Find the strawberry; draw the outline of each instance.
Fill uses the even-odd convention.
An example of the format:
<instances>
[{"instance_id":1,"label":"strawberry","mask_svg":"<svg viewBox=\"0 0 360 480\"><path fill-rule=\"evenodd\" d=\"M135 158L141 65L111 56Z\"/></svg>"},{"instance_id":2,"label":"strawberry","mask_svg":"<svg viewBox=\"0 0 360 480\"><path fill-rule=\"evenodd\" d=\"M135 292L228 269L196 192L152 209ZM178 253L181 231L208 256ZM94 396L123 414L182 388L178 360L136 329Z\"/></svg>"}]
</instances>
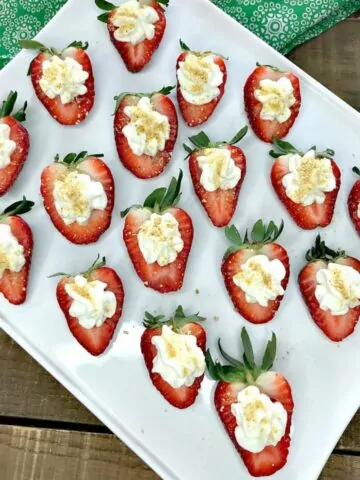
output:
<instances>
[{"instance_id":1,"label":"strawberry","mask_svg":"<svg viewBox=\"0 0 360 480\"><path fill-rule=\"evenodd\" d=\"M257 67L248 78L244 87L244 99L245 109L247 113L251 127L256 135L265 142L271 143L274 136L282 138L286 136L294 123L298 115L301 103L300 85L299 80L293 73L282 71L274 67L266 65L258 65ZM276 120L266 120L261 118L261 112L263 108L263 104L255 97L255 91L260 88L260 81L267 79L277 81L282 77L289 78L293 88L294 103L289 107L291 112L290 117L285 121L281 123Z\"/></svg>"},{"instance_id":2,"label":"strawberry","mask_svg":"<svg viewBox=\"0 0 360 480\"><path fill-rule=\"evenodd\" d=\"M282 221L278 228L271 220L267 227L262 220L258 220L253 226L250 239L247 230L243 239L234 225L225 228L225 233L227 238L234 246L229 247L224 256L221 268L222 273L226 287L236 310L248 321L255 324L260 324L268 322L272 320L280 305L284 293L279 293L276 297L272 288L274 299L268 299L265 305L261 305L256 299L251 302L247 300L247 293L239 286L234 282L234 277L243 271L242 266L251 258L259 255L267 257L271 261L277 260L281 262L284 273L276 292L285 291L288 283L290 270L288 254L284 248L275 242L282 232L284 225ZM264 272L261 272L265 289L268 273ZM255 276L257 272L255 268L251 274ZM244 279L244 284L248 281L250 277Z\"/></svg>"},{"instance_id":3,"label":"strawberry","mask_svg":"<svg viewBox=\"0 0 360 480\"><path fill-rule=\"evenodd\" d=\"M333 315L330 310L323 310L320 306L319 302L316 297L315 291L318 284L317 277L319 270L327 268L329 264L337 264L351 267L360 273L360 260L346 255L345 251L340 250L335 251L326 246L324 241L322 241L319 234L316 238L315 245L307 251L306 256L307 263L300 273L298 280L301 293L312 318L318 326L330 340L338 342L352 334L357 324L360 313L360 305L348 309L348 313L341 315ZM333 288L337 289L334 284Z\"/></svg>"},{"instance_id":4,"label":"strawberry","mask_svg":"<svg viewBox=\"0 0 360 480\"><path fill-rule=\"evenodd\" d=\"M244 326L241 335L244 350L243 361L236 360L224 351L219 340L218 344L221 354L230 365L223 365L213 361L209 349L206 353L206 361L208 372L211 378L218 381L214 396L215 407L228 435L239 453L250 475L257 477L271 475L283 468L287 461L291 439L290 432L294 406L290 384L282 375L271 370L276 354L276 337L273 332L271 341L267 343L261 366L256 365L250 339ZM237 424L236 418L231 411L231 405L238 402L238 393L250 385L255 386L273 402L280 402L287 413L287 421L284 435L275 446L267 445L259 453L254 453L240 446L236 438L235 431Z\"/></svg>"},{"instance_id":5,"label":"strawberry","mask_svg":"<svg viewBox=\"0 0 360 480\"><path fill-rule=\"evenodd\" d=\"M198 105L188 102L184 97L182 93L179 81L177 83L177 98L179 107L185 122L191 127L197 126L206 122L213 113L224 93L227 76L227 71L225 63L226 58L208 51L204 52L196 52L191 50L185 43L180 40L180 45L183 51L178 57L176 65L176 71L178 71L180 67L180 62L184 62L188 54L192 54L199 57L204 56L213 55L214 63L218 65L223 75L222 83L219 86L219 95L208 103Z\"/></svg>"},{"instance_id":6,"label":"strawberry","mask_svg":"<svg viewBox=\"0 0 360 480\"><path fill-rule=\"evenodd\" d=\"M70 153L60 162L59 155L55 156L55 161L44 169L41 176L41 193L46 211L49 215L51 220L60 233L71 242L77 244L87 244L96 242L101 235L109 228L111 221L111 217L114 204L114 182L112 174L109 168L103 161L98 158L104 156L101 154L89 154L85 151L78 154ZM63 181L67 176L74 172L81 174L87 174L94 182L100 182L107 198L107 203L105 209L93 209L88 220L80 224L77 220L67 225L56 207L54 195L54 189L57 181ZM76 190L76 186L72 185L73 190L67 193L67 201L72 200L72 205L78 209L82 199L81 191ZM81 216L79 212L77 216Z\"/></svg>"},{"instance_id":7,"label":"strawberry","mask_svg":"<svg viewBox=\"0 0 360 480\"><path fill-rule=\"evenodd\" d=\"M271 181L274 189L277 195L295 222L300 228L308 230L318 227L326 227L331 223L337 197L341 182L341 174L339 168L332 158L334 154L334 150L328 149L322 152L316 152L316 147L311 147L308 151L314 150L316 159L328 159L331 163L332 173L335 179L335 183L333 191L324 191L325 199L323 203L316 203L315 201L309 205L305 205L295 202L287 195L285 186L283 184L283 178L290 172L289 165L289 157L286 155L299 155L303 157L304 153L298 150L292 144L280 140L274 136L274 145L277 151L270 151L270 155L276 159L273 164L271 171ZM318 176L313 176L309 181L317 180Z\"/></svg>"},{"instance_id":8,"label":"strawberry","mask_svg":"<svg viewBox=\"0 0 360 480\"><path fill-rule=\"evenodd\" d=\"M117 100L114 121L114 132L116 145L119 157L124 166L133 173L136 177L145 179L152 178L161 174L170 160L172 155L178 132L178 120L176 110L172 101L167 96L174 87L164 87L159 91L148 94L140 93L124 93L114 98ZM146 155L136 155L129 144L127 139L123 132L123 128L130 123L130 119L124 111L125 107L137 105L141 98L148 97L154 110L159 113L166 116L170 127L169 136L162 151L158 151L154 156Z\"/></svg>"},{"instance_id":9,"label":"strawberry","mask_svg":"<svg viewBox=\"0 0 360 480\"><path fill-rule=\"evenodd\" d=\"M206 333L203 327L198 323L206 319L196 314L185 316L182 306L178 306L173 316L164 322L164 315L153 316L149 312L145 312L144 324L145 328L141 338L141 349L150 378L155 387L170 404L177 408L182 409L186 408L194 403L198 394L204 375L196 377L192 385L176 388L171 385L158 373L153 372L153 364L154 360L157 355L157 348L152 342L153 337L162 335L162 326L167 325L176 333L184 335L195 335L197 344L205 355L206 341Z\"/></svg>"},{"instance_id":10,"label":"strawberry","mask_svg":"<svg viewBox=\"0 0 360 480\"><path fill-rule=\"evenodd\" d=\"M81 345L92 355L97 356L103 353L110 343L122 313L124 298L124 292L122 282L120 278L114 269L105 266L106 261L104 256L100 262L98 257L88 270L77 274L86 278L88 282L95 281L99 281L106 284L105 291L113 292L116 300L116 308L114 313L110 318L106 318L104 322L101 326L94 326L91 328L86 328L81 325L78 318L71 315L70 310L73 300L66 290L66 285L74 283L74 275L59 273L50 276L64 276L58 283L56 292L58 303L66 319L69 328L72 334Z\"/></svg>"},{"instance_id":11,"label":"strawberry","mask_svg":"<svg viewBox=\"0 0 360 480\"><path fill-rule=\"evenodd\" d=\"M6 250L4 252L0 245L0 274L3 273L0 277L0 291L9 302L15 305L19 305L25 302L27 293L28 282L33 246L33 239L32 232L29 226L19 215L29 212L34 205L34 202L29 201L23 196L23 200L16 202L5 209L0 215L0 225L9 225L12 234L23 248L23 254L25 259L25 263L19 271L12 271L8 268Z\"/></svg>"},{"instance_id":12,"label":"strawberry","mask_svg":"<svg viewBox=\"0 0 360 480\"><path fill-rule=\"evenodd\" d=\"M347 203L348 205L349 214L354 225L358 233L360 234L360 219L358 207L360 203L360 178L354 184L349 194ZM357 167L353 167L353 172L360 176L360 169Z\"/></svg>"},{"instance_id":13,"label":"strawberry","mask_svg":"<svg viewBox=\"0 0 360 480\"><path fill-rule=\"evenodd\" d=\"M246 158L242 150L234 144L240 141L246 134L248 127L244 126L229 142L219 142L213 143L207 135L202 131L198 134L188 138L195 147L194 149L184 144L183 145L188 154L189 160L189 168L195 192L214 226L221 227L228 225L235 211L241 186L246 174ZM198 157L204 156L206 149L217 149L221 152L224 149L229 150L231 158L234 163L240 170L240 178L234 187L224 189L219 186L216 190L212 191L205 189L201 182L203 170L198 161ZM214 168L220 167L220 172L216 171L214 175L221 179L221 175L227 174L227 171L222 172L222 165L218 163Z\"/></svg>"},{"instance_id":14,"label":"strawberry","mask_svg":"<svg viewBox=\"0 0 360 480\"><path fill-rule=\"evenodd\" d=\"M161 293L166 293L179 290L182 286L187 262L193 239L193 227L191 217L181 208L176 207L181 195L180 191L182 176L181 169L177 180L173 177L168 188L159 188L153 191L145 200L143 205L136 205L121 212L122 218L126 216L123 233L123 238L131 260L138 275L146 287L149 287ZM172 262L168 256L168 261L161 265L160 254L164 250L166 254L171 248L170 239L166 238L161 245L161 252L156 255L156 259L149 259L149 264L145 259L140 246L139 237L145 230L150 228L148 239L152 243L152 247L157 248L159 244L154 242L157 240L158 228L154 222L166 222L165 214L178 225L173 229L178 230L177 236L181 238L182 244L182 249L178 250ZM149 224L155 216L153 227ZM152 256L155 251L151 251Z\"/></svg>"},{"instance_id":15,"label":"strawberry","mask_svg":"<svg viewBox=\"0 0 360 480\"><path fill-rule=\"evenodd\" d=\"M91 62L89 57L85 51L89 47L87 42L74 41L61 51L58 51L53 48L49 48L38 42L33 40L19 40L19 45L23 48L36 50L40 52L31 62L28 73L31 77L33 87L38 98L55 120L61 124L66 125L75 125L85 120L93 106L95 97L94 80ZM64 104L59 94L51 98L45 93L41 86L41 81L43 77L43 65L46 60L52 60L53 57L57 57L64 61L67 58L71 58L80 64L82 68L88 75L84 83L87 91L83 94L79 94L73 98L73 100ZM63 81L59 75L58 80Z\"/></svg>"},{"instance_id":16,"label":"strawberry","mask_svg":"<svg viewBox=\"0 0 360 480\"><path fill-rule=\"evenodd\" d=\"M15 142L14 149L10 155L10 162L2 168L0 165L0 196L4 195L11 187L19 175L28 155L30 146L30 141L28 131L19 123L26 119L26 114L27 102L24 103L23 107L16 112L12 113L17 97L17 92L10 91L10 92L6 100L2 102L2 106L0 110L0 125L4 124L7 125L6 130L10 129L8 137L12 142Z\"/></svg>"},{"instance_id":17,"label":"strawberry","mask_svg":"<svg viewBox=\"0 0 360 480\"><path fill-rule=\"evenodd\" d=\"M147 38L134 44L128 41L120 41L116 39L116 31L120 30L116 24L121 12L121 8L129 2L118 6L104 0L94 0L97 6L106 12L98 16L98 20L106 23L111 41L119 53L123 60L127 69L131 72L135 73L141 71L150 61L153 55L159 46L164 34L166 26L166 18L164 12L163 6L167 7L170 0L149 0L145 2L137 2L142 6L152 7L156 12L158 19L154 24L154 34L153 38ZM128 32L130 33L137 28L130 24L122 23L123 28L129 28ZM127 19L126 15L121 18ZM136 24L137 19L134 20Z\"/></svg>"}]
</instances>

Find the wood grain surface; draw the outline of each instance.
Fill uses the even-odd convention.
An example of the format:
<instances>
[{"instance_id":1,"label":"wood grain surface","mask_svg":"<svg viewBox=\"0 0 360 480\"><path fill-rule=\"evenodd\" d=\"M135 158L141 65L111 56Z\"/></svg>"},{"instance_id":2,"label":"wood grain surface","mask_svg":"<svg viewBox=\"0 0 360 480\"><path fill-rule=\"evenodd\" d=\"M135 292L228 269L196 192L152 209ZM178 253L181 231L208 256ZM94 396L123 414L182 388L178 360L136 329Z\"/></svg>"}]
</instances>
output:
<instances>
[{"instance_id":1,"label":"wood grain surface","mask_svg":"<svg viewBox=\"0 0 360 480\"><path fill-rule=\"evenodd\" d=\"M115 437L84 407L4 333L0 331L0 480L154 480L158 478L143 462ZM360 12L351 18L290 53L289 58L355 108L360 110ZM344 433L320 476L320 480L360 480L360 413L358 412Z\"/></svg>"}]
</instances>

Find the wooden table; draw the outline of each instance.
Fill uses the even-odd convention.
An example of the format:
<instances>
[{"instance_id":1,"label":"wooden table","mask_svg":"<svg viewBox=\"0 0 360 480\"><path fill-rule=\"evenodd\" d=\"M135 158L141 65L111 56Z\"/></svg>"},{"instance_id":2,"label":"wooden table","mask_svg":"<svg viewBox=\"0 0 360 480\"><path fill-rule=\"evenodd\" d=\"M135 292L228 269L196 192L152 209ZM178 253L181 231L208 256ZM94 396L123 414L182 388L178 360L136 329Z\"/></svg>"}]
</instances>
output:
<instances>
[{"instance_id":1,"label":"wooden table","mask_svg":"<svg viewBox=\"0 0 360 480\"><path fill-rule=\"evenodd\" d=\"M0 480L110 480L114 479L131 480L152 480L158 478L144 463L113 435L85 408L4 333L0 331ZM360 109L360 13L354 16L317 38L295 50L288 57L354 107ZM329 460L320 478L324 480L360 480L360 412L358 412L346 430Z\"/></svg>"}]
</instances>

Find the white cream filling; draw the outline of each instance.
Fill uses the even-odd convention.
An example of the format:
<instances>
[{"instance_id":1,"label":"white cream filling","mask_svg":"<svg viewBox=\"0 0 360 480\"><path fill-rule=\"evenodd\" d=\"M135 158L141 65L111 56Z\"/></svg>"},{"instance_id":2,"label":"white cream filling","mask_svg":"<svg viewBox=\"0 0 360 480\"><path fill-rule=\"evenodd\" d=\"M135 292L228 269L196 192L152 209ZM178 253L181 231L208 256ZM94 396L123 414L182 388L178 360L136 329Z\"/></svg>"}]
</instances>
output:
<instances>
[{"instance_id":1,"label":"white cream filling","mask_svg":"<svg viewBox=\"0 0 360 480\"><path fill-rule=\"evenodd\" d=\"M156 262L161 266L165 266L175 261L178 254L184 249L184 243L180 234L178 221L171 213L167 212L162 214L152 213L149 210L149 217L143 223L137 235L139 248L147 264L152 264Z\"/></svg>"},{"instance_id":2,"label":"white cream filling","mask_svg":"<svg viewBox=\"0 0 360 480\"><path fill-rule=\"evenodd\" d=\"M155 34L155 23L159 20L159 16L156 10L152 6L142 5L138 0L131 0L124 3L117 8L111 20L113 24L117 28L114 33L114 36L117 41L130 43L135 45L147 39L150 40L154 38Z\"/></svg>"},{"instance_id":3,"label":"white cream filling","mask_svg":"<svg viewBox=\"0 0 360 480\"><path fill-rule=\"evenodd\" d=\"M271 260L265 255L259 254L251 257L242 265L239 272L233 276L233 282L245 292L245 298L248 303L257 303L266 308L270 300L274 300L280 295L285 294L281 284L286 274L286 270L282 262L277 259Z\"/></svg>"},{"instance_id":4,"label":"white cream filling","mask_svg":"<svg viewBox=\"0 0 360 480\"><path fill-rule=\"evenodd\" d=\"M152 344L157 348L157 354L154 358L152 372L160 374L162 378L174 388L187 387L191 386L198 377L203 375L205 370L205 359L203 351L197 344L197 338L193 335L175 333L169 326L163 325L161 335L152 336Z\"/></svg>"},{"instance_id":5,"label":"white cream filling","mask_svg":"<svg viewBox=\"0 0 360 480\"><path fill-rule=\"evenodd\" d=\"M220 91L219 87L223 82L223 74L220 68L214 61L214 55L210 54L202 55L196 55L190 52L186 56L184 61L180 62L177 71L177 76L180 86L181 93L186 101L195 105L201 105L209 103L219 95Z\"/></svg>"},{"instance_id":6,"label":"white cream filling","mask_svg":"<svg viewBox=\"0 0 360 480\"><path fill-rule=\"evenodd\" d=\"M106 290L107 284L99 280L88 281L83 275L75 275L73 283L67 283L65 286L66 293L73 299L69 312L71 316L75 317L79 320L79 324L86 329L90 329L96 327L101 327L107 319L112 317L116 310L117 303L115 295L112 291Z\"/></svg>"},{"instance_id":7,"label":"white cream filling","mask_svg":"<svg viewBox=\"0 0 360 480\"><path fill-rule=\"evenodd\" d=\"M55 181L53 193L54 197L56 210L62 218L65 224L69 225L76 222L83 226L88 223L93 210L105 210L108 200L103 186L101 182L95 181L87 174L74 170L67 174L62 178Z\"/></svg>"},{"instance_id":8,"label":"white cream filling","mask_svg":"<svg viewBox=\"0 0 360 480\"><path fill-rule=\"evenodd\" d=\"M197 161L202 171L201 173L200 182L204 189L210 192L216 191L217 189L226 190L234 188L241 178L241 170L235 163L231 156L230 150L226 148L208 148L203 151L202 154L197 156Z\"/></svg>"}]
</instances>

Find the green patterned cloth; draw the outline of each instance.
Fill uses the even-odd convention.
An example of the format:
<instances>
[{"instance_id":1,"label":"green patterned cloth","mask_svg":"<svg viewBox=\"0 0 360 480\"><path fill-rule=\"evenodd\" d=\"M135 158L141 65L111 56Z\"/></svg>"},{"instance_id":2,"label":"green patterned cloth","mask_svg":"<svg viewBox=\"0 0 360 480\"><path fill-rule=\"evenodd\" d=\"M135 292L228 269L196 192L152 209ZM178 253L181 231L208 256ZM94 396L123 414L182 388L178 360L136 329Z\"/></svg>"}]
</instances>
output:
<instances>
[{"instance_id":1,"label":"green patterned cloth","mask_svg":"<svg viewBox=\"0 0 360 480\"><path fill-rule=\"evenodd\" d=\"M273 1L261 0L212 0L214 4L222 9L282 53L287 53L296 46L318 35L356 11L360 9L360 0L277 0ZM54 15L67 0L0 0L0 68L10 61L19 49L17 43L17 38L32 38ZM182 0L170 0L174 2Z\"/></svg>"}]
</instances>

